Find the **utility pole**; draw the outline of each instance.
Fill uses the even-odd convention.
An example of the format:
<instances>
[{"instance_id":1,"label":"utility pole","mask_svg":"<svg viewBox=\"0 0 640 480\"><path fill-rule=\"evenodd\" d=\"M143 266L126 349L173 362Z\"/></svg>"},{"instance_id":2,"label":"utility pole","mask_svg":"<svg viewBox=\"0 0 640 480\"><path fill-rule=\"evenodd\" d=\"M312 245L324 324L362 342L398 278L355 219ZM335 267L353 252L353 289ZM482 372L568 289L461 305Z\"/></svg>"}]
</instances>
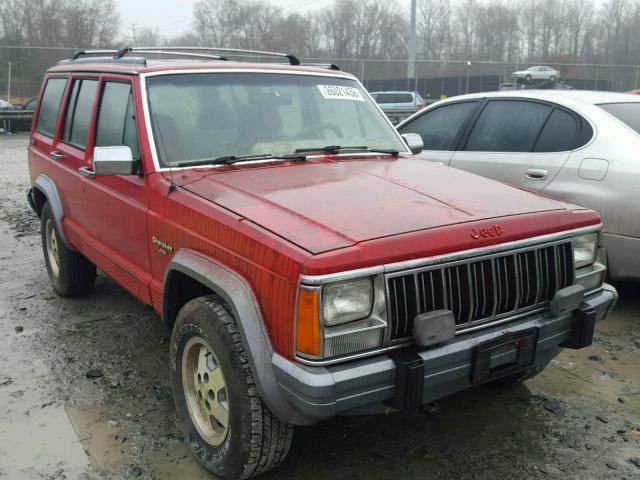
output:
<instances>
[{"instance_id":1,"label":"utility pole","mask_svg":"<svg viewBox=\"0 0 640 480\"><path fill-rule=\"evenodd\" d=\"M411 0L411 8L410 31L408 54L408 65L407 76L409 81L415 78L416 56L416 0Z\"/></svg>"},{"instance_id":2,"label":"utility pole","mask_svg":"<svg viewBox=\"0 0 640 480\"><path fill-rule=\"evenodd\" d=\"M12 64L9 60L8 65L8 74L7 93L7 102L10 103L11 87L11 77L12 73L11 70Z\"/></svg>"},{"instance_id":3,"label":"utility pole","mask_svg":"<svg viewBox=\"0 0 640 480\"><path fill-rule=\"evenodd\" d=\"M131 25L132 31L133 44L135 45L137 40L136 31L137 25L136 23L132 23Z\"/></svg>"}]
</instances>

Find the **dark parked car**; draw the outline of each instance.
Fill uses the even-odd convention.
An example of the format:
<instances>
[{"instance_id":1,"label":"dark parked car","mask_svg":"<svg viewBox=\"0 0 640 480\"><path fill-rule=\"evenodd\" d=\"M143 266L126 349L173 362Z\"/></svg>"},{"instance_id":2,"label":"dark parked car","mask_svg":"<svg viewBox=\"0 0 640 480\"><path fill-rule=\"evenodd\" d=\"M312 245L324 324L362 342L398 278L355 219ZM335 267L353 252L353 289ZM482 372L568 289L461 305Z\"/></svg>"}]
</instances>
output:
<instances>
[{"instance_id":1,"label":"dark parked car","mask_svg":"<svg viewBox=\"0 0 640 480\"><path fill-rule=\"evenodd\" d=\"M0 121L0 126L8 130L13 133L16 132L26 132L30 131L32 122L32 115L37 101L37 97L33 97L22 104L12 105L6 109L8 110L17 111L24 111L25 115L21 115L13 118Z\"/></svg>"}]
</instances>

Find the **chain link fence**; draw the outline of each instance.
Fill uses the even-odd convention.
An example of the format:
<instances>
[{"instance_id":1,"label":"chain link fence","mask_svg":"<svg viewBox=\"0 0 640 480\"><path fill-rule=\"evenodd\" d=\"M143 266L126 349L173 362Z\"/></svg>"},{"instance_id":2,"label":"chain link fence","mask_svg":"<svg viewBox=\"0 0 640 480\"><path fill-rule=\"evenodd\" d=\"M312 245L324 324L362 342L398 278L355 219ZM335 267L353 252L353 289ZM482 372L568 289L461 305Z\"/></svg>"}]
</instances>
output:
<instances>
[{"instance_id":1,"label":"chain link fence","mask_svg":"<svg viewBox=\"0 0 640 480\"><path fill-rule=\"evenodd\" d=\"M337 64L340 68L357 76L370 91L409 90L418 91L425 99L436 99L467 93L498 90L502 84L513 82L512 73L533 66L525 63L421 60L416 62L414 75L409 75L409 63L405 60L368 60L321 58L304 58L305 62ZM37 94L44 71L62 59L70 58L77 49L10 47L0 46L0 99L7 99L14 104L22 103ZM614 91L625 91L639 88L640 65L599 65L546 63L561 73L557 80L568 87L579 89ZM9 70L11 78L9 90Z\"/></svg>"},{"instance_id":2,"label":"chain link fence","mask_svg":"<svg viewBox=\"0 0 640 480\"><path fill-rule=\"evenodd\" d=\"M421 60L416 62L415 73L411 78L408 74L409 63L405 60L363 60L316 59L312 61L336 63L342 69L354 74L361 79L369 91L414 90L426 98L436 99L468 93L498 90L502 84L517 83L513 77L513 72L520 71L539 64L508 62L442 61ZM560 72L555 84L565 88L622 92L640 88L640 65L604 65L543 63Z\"/></svg>"}]
</instances>

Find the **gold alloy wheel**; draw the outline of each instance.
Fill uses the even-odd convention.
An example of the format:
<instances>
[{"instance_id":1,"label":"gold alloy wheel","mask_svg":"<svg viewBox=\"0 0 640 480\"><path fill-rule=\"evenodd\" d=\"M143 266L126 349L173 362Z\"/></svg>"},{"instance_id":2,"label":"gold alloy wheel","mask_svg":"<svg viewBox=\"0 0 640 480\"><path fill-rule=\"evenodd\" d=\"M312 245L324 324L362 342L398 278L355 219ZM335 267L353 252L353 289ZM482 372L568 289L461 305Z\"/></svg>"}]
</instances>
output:
<instances>
[{"instance_id":1,"label":"gold alloy wheel","mask_svg":"<svg viewBox=\"0 0 640 480\"><path fill-rule=\"evenodd\" d=\"M183 390L190 418L203 439L212 446L218 446L223 443L227 435L229 427L229 404L225 379L218 360L212 349L202 337L191 337L185 346L182 357L182 376Z\"/></svg>"},{"instance_id":2,"label":"gold alloy wheel","mask_svg":"<svg viewBox=\"0 0 640 480\"><path fill-rule=\"evenodd\" d=\"M57 236L53 221L54 220L48 219L46 225L46 229L45 233L47 253L51 270L53 275L57 278L59 276L60 268L58 241Z\"/></svg>"}]
</instances>

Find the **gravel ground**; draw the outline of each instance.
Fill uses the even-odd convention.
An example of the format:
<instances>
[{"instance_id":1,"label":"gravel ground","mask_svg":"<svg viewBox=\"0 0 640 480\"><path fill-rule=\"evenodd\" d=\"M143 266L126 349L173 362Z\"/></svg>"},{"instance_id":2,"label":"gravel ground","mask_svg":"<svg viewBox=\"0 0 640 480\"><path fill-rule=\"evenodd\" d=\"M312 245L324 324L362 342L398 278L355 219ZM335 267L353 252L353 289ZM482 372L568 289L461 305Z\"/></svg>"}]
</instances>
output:
<instances>
[{"instance_id":1,"label":"gravel ground","mask_svg":"<svg viewBox=\"0 0 640 480\"><path fill-rule=\"evenodd\" d=\"M24 193L28 184L26 157L27 136L0 136L0 374L0 479L64 479L179 478L187 480L212 478L192 460L175 421L172 396L168 382L168 345L158 318L104 275L99 276L93 293L80 299L66 299L56 296L48 282L40 247L39 222L27 205ZM566 350L540 376L519 386L505 389L481 387L446 399L426 409L387 416L343 417L297 430L291 454L283 466L262 478L269 479L416 479L511 479L515 478L640 479L640 302L637 284L619 284L620 301L611 317L598 325L595 345L584 350Z\"/></svg>"}]
</instances>

